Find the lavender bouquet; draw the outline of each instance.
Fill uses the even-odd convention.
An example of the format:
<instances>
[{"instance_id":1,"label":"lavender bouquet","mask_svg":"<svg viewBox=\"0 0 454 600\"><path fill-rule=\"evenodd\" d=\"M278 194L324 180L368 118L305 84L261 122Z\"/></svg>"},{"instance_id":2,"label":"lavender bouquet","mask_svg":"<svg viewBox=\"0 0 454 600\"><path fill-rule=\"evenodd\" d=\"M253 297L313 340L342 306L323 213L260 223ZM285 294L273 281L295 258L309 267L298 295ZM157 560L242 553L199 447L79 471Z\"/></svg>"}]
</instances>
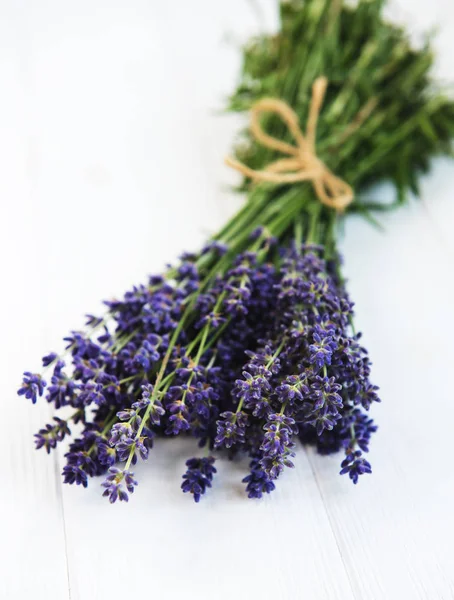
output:
<instances>
[{"instance_id":1,"label":"lavender bouquet","mask_svg":"<svg viewBox=\"0 0 454 600\"><path fill-rule=\"evenodd\" d=\"M104 315L87 317L86 327L65 337L66 351L44 356L42 373L25 372L19 393L34 402L42 395L62 414L36 434L36 446L49 452L70 436L63 481L87 486L88 478L104 474L104 494L111 502L126 501L137 485L132 468L139 459L146 460L158 436L188 435L196 438L200 450L187 461L181 490L191 493L196 503L212 484L217 457L250 456L250 472L243 478L249 498L259 498L275 489L275 481L292 462L297 441L315 445L320 453L344 452L340 474L348 474L353 483L372 468L364 456L376 427L367 412L378 399L377 388L370 380L370 361L354 326L352 304L346 292L336 241L340 222L353 211L373 220L372 211L390 210L404 203L409 190L417 194L418 176L427 170L431 156L450 152L454 125L454 103L440 92L429 78L433 60L430 45L413 50L404 31L382 19L383 0L362 0L353 8L338 0L292 0L280 4L281 31L251 40L245 48L242 78L229 106L234 111L254 110L253 128L243 135L229 164L244 174L245 205L198 253L183 253L180 262L127 292L122 299L107 301ZM396 201L389 206L368 201L367 194L372 185L388 179L396 186ZM307 129L303 134L298 123L307 121Z\"/></svg>"}]
</instances>

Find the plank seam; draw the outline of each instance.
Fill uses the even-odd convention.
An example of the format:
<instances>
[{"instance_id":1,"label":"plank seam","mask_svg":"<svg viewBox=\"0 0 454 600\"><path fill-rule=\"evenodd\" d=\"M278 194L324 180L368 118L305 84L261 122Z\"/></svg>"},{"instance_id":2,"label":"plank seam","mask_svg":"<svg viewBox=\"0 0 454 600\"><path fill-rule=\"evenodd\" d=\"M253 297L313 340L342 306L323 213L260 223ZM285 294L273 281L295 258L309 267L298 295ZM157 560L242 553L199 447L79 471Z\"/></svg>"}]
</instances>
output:
<instances>
[{"instance_id":1,"label":"plank seam","mask_svg":"<svg viewBox=\"0 0 454 600\"><path fill-rule=\"evenodd\" d=\"M58 500L60 505L60 511L62 520L64 543L67 578L68 594L68 600L71 600L72 597L71 592L71 588L70 569L68 549L68 541L65 517L64 503L62 489L62 484L60 474L60 462L58 454L59 453L54 451L54 470L56 487Z\"/></svg>"},{"instance_id":2,"label":"plank seam","mask_svg":"<svg viewBox=\"0 0 454 600\"><path fill-rule=\"evenodd\" d=\"M345 571L353 599L356 600L365 600L359 597L355 591L355 587L352 580L349 569L345 561L340 543L335 529L333 519L332 519L319 482L317 473L313 463L311 453L305 448L304 448L315 482L319 495L326 513L329 525L333 535L340 559Z\"/></svg>"}]
</instances>

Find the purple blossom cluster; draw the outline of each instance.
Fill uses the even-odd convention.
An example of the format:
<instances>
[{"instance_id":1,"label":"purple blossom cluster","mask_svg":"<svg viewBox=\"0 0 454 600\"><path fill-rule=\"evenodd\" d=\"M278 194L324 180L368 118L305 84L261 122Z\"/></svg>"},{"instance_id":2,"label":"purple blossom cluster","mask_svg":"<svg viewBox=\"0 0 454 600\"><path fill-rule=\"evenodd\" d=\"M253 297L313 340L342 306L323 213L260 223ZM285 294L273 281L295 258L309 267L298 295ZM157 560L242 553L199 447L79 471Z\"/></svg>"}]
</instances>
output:
<instances>
[{"instance_id":1,"label":"purple blossom cluster","mask_svg":"<svg viewBox=\"0 0 454 600\"><path fill-rule=\"evenodd\" d=\"M57 417L36 434L36 446L49 452L70 436L63 473L64 482L86 487L90 477L105 474L104 495L111 501L127 501L137 484L132 468L138 461L148 459L156 437L185 435L194 437L206 456L188 460L181 488L198 502L211 486L215 472L213 452L250 456L250 472L244 480L249 498L259 498L275 489L275 481L286 467L292 467L298 439L305 444L314 444L320 453L345 452L340 471L356 483L360 475L371 472L370 464L365 460L371 434L377 429L365 412L378 400L377 388L369 382L370 361L352 327L352 306L337 272L338 259L325 261L323 247L290 244L280 246L262 228L252 234L247 250L230 256L228 247L214 241L196 255L185 254L176 268L169 267L163 276L151 276L147 284L135 287L120 300L108 300L105 317L88 316L85 331L74 331L65 339L66 351L62 354L51 353L43 358L43 374L26 372L19 393L35 403L41 395L57 410L72 411L67 418Z\"/></svg>"},{"instance_id":2,"label":"purple blossom cluster","mask_svg":"<svg viewBox=\"0 0 454 600\"><path fill-rule=\"evenodd\" d=\"M256 497L275 488L270 485L286 467L292 467L296 439L315 445L322 454L344 449L346 457L341 466L341 473L348 475L356 484L360 474L372 472L369 464L362 455L368 451L370 436L377 429L366 412L373 402L378 402L377 387L370 383L370 363L366 350L359 344L360 336L352 331L352 305L332 263L322 260L323 248L306 246L301 248L290 247L282 251L278 278L273 290L274 318L258 349L246 352L249 359L242 368L242 377L236 380L232 392L237 408L236 412L222 413L217 425L219 435L215 440L217 447L244 446L253 458L250 475L246 479L249 496ZM262 436L253 435L247 444L248 426L262 429ZM232 422L236 427L229 438L224 432L232 430Z\"/></svg>"},{"instance_id":3,"label":"purple blossom cluster","mask_svg":"<svg viewBox=\"0 0 454 600\"><path fill-rule=\"evenodd\" d=\"M203 458L191 458L186 462L187 470L183 477L183 482L181 486L184 493L189 493L193 494L194 501L199 502L200 498L205 492L207 487L211 487L211 482L216 471L214 466L215 458L211 456Z\"/></svg>"}]
</instances>

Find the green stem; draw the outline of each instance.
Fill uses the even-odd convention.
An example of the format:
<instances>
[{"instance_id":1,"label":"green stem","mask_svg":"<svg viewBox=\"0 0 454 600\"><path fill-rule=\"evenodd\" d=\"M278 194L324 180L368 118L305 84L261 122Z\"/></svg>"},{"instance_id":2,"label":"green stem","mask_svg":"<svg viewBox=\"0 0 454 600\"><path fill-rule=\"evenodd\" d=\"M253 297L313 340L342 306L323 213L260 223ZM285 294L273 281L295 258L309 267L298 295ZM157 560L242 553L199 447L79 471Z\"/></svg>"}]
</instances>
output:
<instances>
[{"instance_id":1,"label":"green stem","mask_svg":"<svg viewBox=\"0 0 454 600\"><path fill-rule=\"evenodd\" d=\"M320 221L321 206L319 202L317 206L315 204L311 212L309 223L309 228L306 240L306 244L314 244L318 243L319 239L317 232Z\"/></svg>"},{"instance_id":2,"label":"green stem","mask_svg":"<svg viewBox=\"0 0 454 600\"><path fill-rule=\"evenodd\" d=\"M287 341L287 337L284 337L281 342L279 346L271 358L266 365L265 369L269 369L269 368L274 362L279 355L282 350L282 349Z\"/></svg>"},{"instance_id":3,"label":"green stem","mask_svg":"<svg viewBox=\"0 0 454 600\"><path fill-rule=\"evenodd\" d=\"M301 215L299 215L295 221L294 228L294 235L296 248L299 250L301 248L303 240L303 224Z\"/></svg>"},{"instance_id":4,"label":"green stem","mask_svg":"<svg viewBox=\"0 0 454 600\"><path fill-rule=\"evenodd\" d=\"M288 402L286 400L282 405L281 409L279 414L282 415L283 415L287 406Z\"/></svg>"},{"instance_id":5,"label":"green stem","mask_svg":"<svg viewBox=\"0 0 454 600\"><path fill-rule=\"evenodd\" d=\"M240 400L236 410L235 413L236 416L242 409L244 402L244 395Z\"/></svg>"}]
</instances>

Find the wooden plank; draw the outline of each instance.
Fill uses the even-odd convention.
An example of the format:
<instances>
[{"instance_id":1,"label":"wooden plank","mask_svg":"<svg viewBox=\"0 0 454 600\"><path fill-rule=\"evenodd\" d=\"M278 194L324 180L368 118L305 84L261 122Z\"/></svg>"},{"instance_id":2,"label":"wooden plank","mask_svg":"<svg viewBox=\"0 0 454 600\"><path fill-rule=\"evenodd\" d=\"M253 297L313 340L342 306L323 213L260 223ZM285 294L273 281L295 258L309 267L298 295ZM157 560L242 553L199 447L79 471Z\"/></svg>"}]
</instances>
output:
<instances>
[{"instance_id":1,"label":"wooden plank","mask_svg":"<svg viewBox=\"0 0 454 600\"><path fill-rule=\"evenodd\" d=\"M46 347L45 323L41 320L46 296L41 267L47 257L42 252L40 224L44 218L32 190L33 183L28 169L31 149L27 95L30 85L26 67L27 38L21 18L13 8L2 5L0 20L0 79L4 88L0 98L0 244L2 291L0 302L2 319L2 342L0 346L2 422L0 449L2 460L2 491L0 496L1 528L0 555L0 597L5 599L44 598L48 600L63 600L69 597L61 485L55 474L58 470L57 457L50 459L34 450L33 435L51 416L45 403L33 409L30 401L17 397L16 392L20 385L23 369L40 369L40 358Z\"/></svg>"},{"instance_id":2,"label":"wooden plank","mask_svg":"<svg viewBox=\"0 0 454 600\"><path fill-rule=\"evenodd\" d=\"M72 324L77 328L81 311L94 309L99 298L119 293L183 249L197 247L210 230L223 223L231 196L219 193L219 179L208 163L210 152L217 152L216 165L230 146L234 131L208 113L213 104L213 82L206 83L205 65L194 60L222 33L221 22L215 33L203 23L184 33L184 14L177 24L170 11L155 21L135 22L128 11L119 22L106 6L98 18L104 23L101 35L91 36L83 19L72 37L57 20L57 31L46 29L46 46L37 45L34 75L45 84L36 90L33 101L40 116L37 137L44 156L40 178L35 193L46 213L51 214L62 189L68 206L77 206L65 228L46 227L48 262L44 276L48 293L46 330L53 341ZM185 459L194 451L187 440L159 443L148 464L139 466L140 487L128 506L110 506L100 495L99 480L86 491L64 487L64 501L72 600L83 600L144 593L148 585L163 598L208 596L246 598L253 592L264 598L289 598L300 590L313 599L342 599L351 595L350 585L304 452L298 458L298 469L287 476L273 497L259 504L246 499L241 481L246 466L221 462L219 477L212 494L197 506L179 490ZM172 26L182 38L179 43L192 52L184 61L156 67L156 51L166 55L170 43L162 33ZM220 62L218 80L226 87L225 76L238 52L232 47ZM264 572L268 555L276 556L271 577ZM57 252L60 247L68 248L68 241L73 239L78 251ZM87 90L87 81L92 91L89 99L77 90ZM332 579L323 576L325 565L329 563ZM62 73L58 82L51 73Z\"/></svg>"},{"instance_id":3,"label":"wooden plank","mask_svg":"<svg viewBox=\"0 0 454 600\"><path fill-rule=\"evenodd\" d=\"M59 479L60 470L56 458L50 459L34 450L33 435L43 423L49 421L49 413L46 409L33 411L28 404L19 406L12 386L2 384L0 388L3 410L15 415L10 427L4 427L0 447L2 455L2 496L0 503L2 518L0 553L0 597L15 600L31 597L39 599L59 600L70 599L69 590L61 485ZM17 378L20 374L19 359L10 371ZM27 353L21 353L20 360L26 358Z\"/></svg>"},{"instance_id":4,"label":"wooden plank","mask_svg":"<svg viewBox=\"0 0 454 600\"><path fill-rule=\"evenodd\" d=\"M353 596L350 584L305 453L300 451L296 460L296 469L287 473L274 493L262 501L247 500L241 480L247 470L247 461L238 462L219 461L213 488L197 505L179 489L186 458L197 454L196 444L189 439L158 440L147 463L135 468L140 485L128 504L110 506L100 494L99 481L95 481L87 491L66 487L64 493L73 600L99 600L111 596L119 597L128 593L139 594L149 587L164 600L183 596L189 599L214 597L218 600L260 598L286 600L293 597L306 597L316 600L342 600Z\"/></svg>"},{"instance_id":5,"label":"wooden plank","mask_svg":"<svg viewBox=\"0 0 454 600\"><path fill-rule=\"evenodd\" d=\"M372 448L373 476L363 478L356 490L340 477L332 477L338 469L338 459L309 455L356 597L377 600L407 597L447 599L454 597L454 557L452 549L454 522L451 509L454 479L450 463L450 423L454 412L449 386L444 375L446 365L453 364L454 352L450 342L454 329L451 313L453 278L454 237L451 230L454 217L451 189L454 182L452 163L446 159L436 162L431 176L424 179L422 186L422 199L383 219L386 231L383 235L368 228L359 220L348 223L344 240L345 268L351 279L349 286L357 306L358 324L365 331L364 343L370 350L374 364L375 379L381 387L383 405L375 407L374 414L380 428ZM433 2L429 12L426 3L403 0L390 6L390 14L411 26L415 37L432 25L440 24L440 31L435 43L439 52L437 64L438 76L445 80L451 79L454 14L451 3ZM387 198L390 192L384 189L380 192Z\"/></svg>"},{"instance_id":6,"label":"wooden plank","mask_svg":"<svg viewBox=\"0 0 454 600\"><path fill-rule=\"evenodd\" d=\"M357 325L365 332L364 341L374 362L374 379L380 385L383 404L374 407L373 414L380 427L371 447L372 476L364 476L355 489L346 478L336 477L339 466L337 457L327 459L311 453L310 458L356 597L366 600L396 599L401 597L445 599L453 597L454 573L452 496L454 489L454 478L450 458L451 426L454 410L447 374L454 357L451 341L454 329L451 313L452 274L446 276L450 263L441 250L435 233L428 225L427 216L422 206L414 205L385 218L386 234L369 229L359 219L348 224L344 242L345 270L351 279L349 286L353 300L357 302Z\"/></svg>"},{"instance_id":7,"label":"wooden plank","mask_svg":"<svg viewBox=\"0 0 454 600\"><path fill-rule=\"evenodd\" d=\"M358 322L375 363L375 380L381 385L384 404L373 411L381 428L372 447L373 474L355 488L337 474L339 457L328 458L299 452L296 469L279 481L279 490L262 502L246 501L240 480L246 465L221 462L213 491L198 506L178 490L185 459L195 451L189 440L161 441L148 463L136 469L141 483L130 504L111 507L101 497L97 481L86 491L65 486L61 504L58 457L50 460L32 450L31 435L48 416L47 407L31 409L23 400L18 405L10 382L1 388L22 428L3 434L7 486L0 505L6 518L6 543L0 544L0 590L5 598L68 598L68 569L71 600L90 600L151 592L166 600L183 593L188 598L288 598L380 600L405 597L443 599L453 598L453 518L449 507L454 489L449 448L452 407L446 365L452 364L450 302L452 277L449 262L451 210L447 193L436 203L451 179L427 181L428 193L434 192L427 211L417 205L386 218L387 233L382 236L357 219L348 224L344 248L352 298L357 302ZM201 0L181 4L177 13L169 4L98 2L95 14L89 1L78 2L77 8L51 0L39 7L27 2L27 21L15 7L7 16L2 45L10 43L18 63L0 51L0 72L10 94L0 99L2 177L0 193L19 207L10 220L2 219L2 255L12 257L6 273L15 293L4 300L8 345L3 363L15 377L45 351L54 347L70 327L80 327L83 311L96 311L100 298L120 293L184 249L196 248L208 232L219 226L240 200L219 191L219 182L234 180L221 165L239 125L237 119L209 115L232 88L238 66L238 48L218 43L226 29L244 36L260 24L251 4L240 0L220 4ZM272 3L260 2L266 24L273 23ZM430 10L442 8L445 19L454 11L440 0ZM218 59L214 61L207 48L215 48ZM41 321L40 335L29 338Z\"/></svg>"}]
</instances>

